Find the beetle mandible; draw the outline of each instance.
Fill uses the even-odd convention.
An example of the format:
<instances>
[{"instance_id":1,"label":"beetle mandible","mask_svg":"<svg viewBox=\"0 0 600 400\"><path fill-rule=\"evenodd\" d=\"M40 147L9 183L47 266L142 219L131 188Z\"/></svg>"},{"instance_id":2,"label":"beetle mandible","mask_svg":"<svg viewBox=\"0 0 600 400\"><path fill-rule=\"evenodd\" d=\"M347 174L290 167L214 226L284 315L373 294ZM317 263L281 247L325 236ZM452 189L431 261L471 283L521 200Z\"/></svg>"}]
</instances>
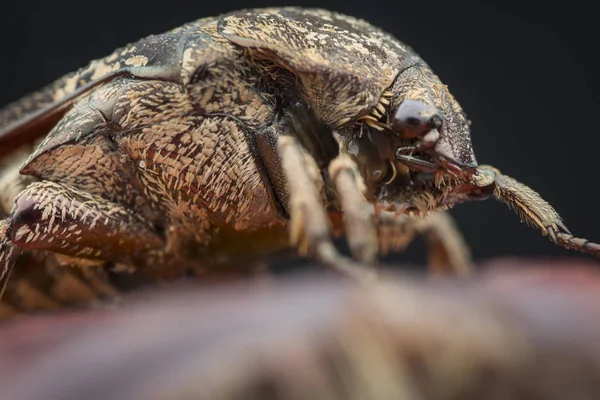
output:
<instances>
[{"instance_id":1,"label":"beetle mandible","mask_svg":"<svg viewBox=\"0 0 600 400\"><path fill-rule=\"evenodd\" d=\"M370 276L370 270L361 266L374 263L379 253L406 245L415 234L426 233L430 241L430 265L465 272L471 266L467 249L445 210L460 202L494 197L510 206L526 221L561 246L600 256L600 246L572 236L555 210L531 189L491 167L478 165L472 148L468 120L458 103L425 62L409 47L363 20L323 10L294 8L244 10L193 22L164 34L147 37L56 81L42 90L6 107L0 114L0 155L5 155L24 142L46 136L22 165L7 168L1 183L5 218L0 224L0 286L4 288L21 253L43 254L40 263L56 262L74 265L119 265L149 273L174 274L197 264L208 265L230 262L254 254L264 254L292 243L300 252L360 278ZM332 243L332 228L343 227L353 258L342 256Z\"/></svg>"}]
</instances>

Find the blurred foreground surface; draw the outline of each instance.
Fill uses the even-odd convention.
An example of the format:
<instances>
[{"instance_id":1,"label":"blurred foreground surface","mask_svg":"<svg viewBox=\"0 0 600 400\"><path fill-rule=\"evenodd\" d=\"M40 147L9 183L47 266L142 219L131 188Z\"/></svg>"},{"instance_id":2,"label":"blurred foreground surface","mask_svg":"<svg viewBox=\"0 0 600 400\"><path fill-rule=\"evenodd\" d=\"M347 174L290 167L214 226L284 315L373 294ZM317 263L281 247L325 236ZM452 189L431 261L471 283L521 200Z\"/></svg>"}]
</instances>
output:
<instances>
[{"instance_id":1,"label":"blurred foreground surface","mask_svg":"<svg viewBox=\"0 0 600 400\"><path fill-rule=\"evenodd\" d=\"M385 283L361 286L330 276L310 276L274 281L204 287L174 287L165 291L131 296L121 308L23 318L0 325L0 398L8 400L125 399L409 399L600 399L600 271L598 264L572 260L540 262L520 260L502 260L489 264L482 274L465 280L392 276Z\"/></svg>"}]
</instances>

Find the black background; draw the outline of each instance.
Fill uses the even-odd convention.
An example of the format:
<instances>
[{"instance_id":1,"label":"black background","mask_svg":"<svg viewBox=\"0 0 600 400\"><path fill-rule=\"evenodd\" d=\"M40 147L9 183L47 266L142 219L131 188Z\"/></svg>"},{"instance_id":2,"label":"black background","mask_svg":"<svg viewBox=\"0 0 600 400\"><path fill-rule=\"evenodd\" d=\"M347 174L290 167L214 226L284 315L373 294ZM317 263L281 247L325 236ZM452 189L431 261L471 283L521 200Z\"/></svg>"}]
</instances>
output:
<instances>
[{"instance_id":1,"label":"black background","mask_svg":"<svg viewBox=\"0 0 600 400\"><path fill-rule=\"evenodd\" d=\"M600 49L599 6L573 1L554 4L549 2L495 1L484 4L442 1L402 1L386 2L378 0L296 3L221 0L213 2L165 0L146 0L94 1L56 0L11 2L2 4L0 31L0 104L5 104L125 44L152 33L160 33L198 18L247 7L286 5L318 6L332 9L363 18L388 31L414 48L450 88L473 122L472 135L477 158L480 164L491 164L531 186L557 209L574 234L600 241L600 212L596 206L599 202L600 82L596 52ZM510 255L528 255L569 256L574 254L554 246L534 230L519 223L519 218L503 205L490 201L459 205L452 211L478 259Z\"/></svg>"}]
</instances>

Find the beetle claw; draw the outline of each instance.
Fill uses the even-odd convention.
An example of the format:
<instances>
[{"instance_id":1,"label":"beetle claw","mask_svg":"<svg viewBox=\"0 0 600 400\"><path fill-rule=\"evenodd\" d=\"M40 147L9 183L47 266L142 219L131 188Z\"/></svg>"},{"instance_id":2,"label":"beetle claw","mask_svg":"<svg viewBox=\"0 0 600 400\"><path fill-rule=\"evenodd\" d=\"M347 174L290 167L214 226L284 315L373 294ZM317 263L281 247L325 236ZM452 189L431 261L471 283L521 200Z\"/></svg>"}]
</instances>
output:
<instances>
[{"instance_id":1,"label":"beetle claw","mask_svg":"<svg viewBox=\"0 0 600 400\"><path fill-rule=\"evenodd\" d=\"M566 233L570 235L572 235L572 234L568 228L566 227L562 221L558 221L554 223L559 227Z\"/></svg>"}]
</instances>

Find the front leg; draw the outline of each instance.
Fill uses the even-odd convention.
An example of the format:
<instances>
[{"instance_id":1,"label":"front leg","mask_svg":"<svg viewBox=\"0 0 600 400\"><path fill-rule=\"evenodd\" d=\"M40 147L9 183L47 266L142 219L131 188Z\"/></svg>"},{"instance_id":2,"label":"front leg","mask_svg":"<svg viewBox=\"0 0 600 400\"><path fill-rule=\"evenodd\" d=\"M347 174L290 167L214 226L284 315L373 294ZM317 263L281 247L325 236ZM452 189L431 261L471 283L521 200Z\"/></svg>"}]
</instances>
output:
<instances>
[{"instance_id":1,"label":"front leg","mask_svg":"<svg viewBox=\"0 0 600 400\"><path fill-rule=\"evenodd\" d=\"M563 222L556 210L535 191L511 177L503 174L497 169L491 166L479 166L480 176L485 177L486 175L494 177L494 197L511 208L529 225L538 229L554 243L571 250L579 251L590 254L596 257L600 257L600 244L591 242L584 238L579 238L572 235Z\"/></svg>"},{"instance_id":2,"label":"front leg","mask_svg":"<svg viewBox=\"0 0 600 400\"><path fill-rule=\"evenodd\" d=\"M277 144L278 150L289 193L290 231L290 239L293 245L297 246L301 254L316 257L326 264L342 272L359 280L373 279L374 272L344 256L339 253L333 244L330 223L324 207L324 203L321 193L323 182L316 162L302 147L294 137L288 136L279 136Z\"/></svg>"},{"instance_id":3,"label":"front leg","mask_svg":"<svg viewBox=\"0 0 600 400\"><path fill-rule=\"evenodd\" d=\"M0 223L0 283L4 289L20 252L24 249L33 250L44 250L84 260L118 261L133 264L141 262L153 251L161 251L164 247L164 241L143 218L123 207L102 198L65 185L47 181L32 183L18 196L9 217Z\"/></svg>"},{"instance_id":4,"label":"front leg","mask_svg":"<svg viewBox=\"0 0 600 400\"><path fill-rule=\"evenodd\" d=\"M377 233L374 220L373 207L366 199L365 195L366 189L362 178L355 164L348 155L342 154L331 161L328 169L329 175L335 186L344 213L343 217L347 240L351 252L355 258L364 263L375 263L378 253Z\"/></svg>"},{"instance_id":5,"label":"front leg","mask_svg":"<svg viewBox=\"0 0 600 400\"><path fill-rule=\"evenodd\" d=\"M461 275L466 274L473 268L469 249L451 217L445 212L434 212L423 218L404 215L397 216L388 212L384 212L379 215L380 241L384 253L389 251L390 247L403 248L418 234L424 235L428 246L428 266L433 273L442 273L448 271ZM359 260L366 263L373 263L377 257L379 244L372 211L373 207L369 204L364 195L365 189L364 183L355 163L346 155L341 154L329 164L329 175L334 184L344 212L344 222L347 239L352 254Z\"/></svg>"}]
</instances>

